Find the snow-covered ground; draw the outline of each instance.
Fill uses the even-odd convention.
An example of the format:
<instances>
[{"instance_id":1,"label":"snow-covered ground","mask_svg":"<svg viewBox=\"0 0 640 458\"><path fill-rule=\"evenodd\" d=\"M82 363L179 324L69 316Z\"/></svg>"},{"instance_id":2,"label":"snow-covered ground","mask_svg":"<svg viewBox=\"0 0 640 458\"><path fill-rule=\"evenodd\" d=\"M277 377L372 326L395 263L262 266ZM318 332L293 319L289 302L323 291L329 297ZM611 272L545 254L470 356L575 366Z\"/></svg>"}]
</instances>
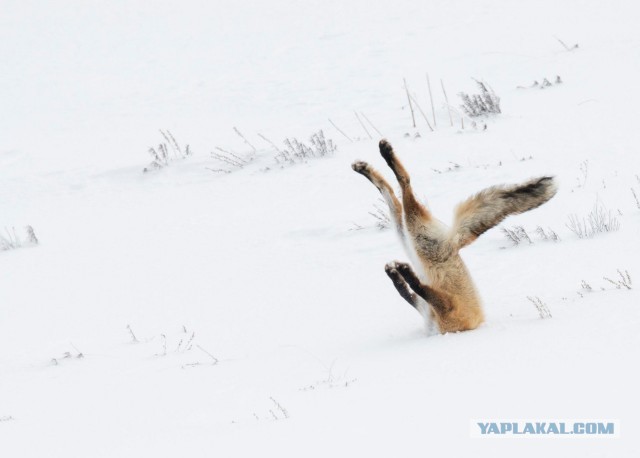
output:
<instances>
[{"instance_id":1,"label":"snow-covered ground","mask_svg":"<svg viewBox=\"0 0 640 458\"><path fill-rule=\"evenodd\" d=\"M640 220L640 162L638 124L640 57L639 6L633 2L432 0L428 2L307 1L46 2L2 0L0 30L0 249L18 237L23 247L0 250L0 457L290 456L640 456L639 430ZM484 301L487 322L471 333L428 336L420 316L399 297L382 269L387 261L406 258L392 231L376 228L377 191L349 168L354 159L366 160L392 178L377 151L378 136L367 122L371 140L353 113L362 113L390 140L411 173L415 189L440 219L450 221L455 203L490 184L513 183L545 173L558 177L559 195L537 210L508 219L462 252ZM470 438L471 419L549 419L618 419L622 433L618 438L498 440ZM320 130L338 146L334 155L282 168L274 161L275 150L259 133L283 150L285 137L304 141ZM502 113L461 128L458 92L477 91L473 77L488 82L502 99ZM619 230L580 239L567 226L571 214L586 217L596 205L619 221ZM193 154L147 174L149 147L165 142L158 129L169 129L183 150L188 143ZM413 129L403 79L427 116L432 117L425 74L431 81L437 125L432 133L418 111ZM220 148L252 160L242 168L228 167L210 156ZM532 239L513 246L501 230L522 226ZM547 305L552 317L543 320L528 296ZM619 272L630 274L633 289L615 287ZM455 110L451 127L440 79ZM558 234L558 241L540 239L536 227ZM39 243L27 241L26 225L32 226ZM543 89L529 86L546 78L553 84ZM256 150L235 133L235 126Z\"/></svg>"}]
</instances>

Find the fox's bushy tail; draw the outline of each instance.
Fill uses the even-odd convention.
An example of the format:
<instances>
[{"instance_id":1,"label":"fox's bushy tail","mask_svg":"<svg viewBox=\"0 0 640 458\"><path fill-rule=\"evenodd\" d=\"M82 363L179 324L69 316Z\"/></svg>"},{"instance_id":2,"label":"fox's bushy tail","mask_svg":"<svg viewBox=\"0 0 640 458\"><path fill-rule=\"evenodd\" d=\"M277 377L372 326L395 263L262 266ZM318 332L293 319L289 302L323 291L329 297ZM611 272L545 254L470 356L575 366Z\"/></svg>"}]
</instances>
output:
<instances>
[{"instance_id":1,"label":"fox's bushy tail","mask_svg":"<svg viewBox=\"0 0 640 458\"><path fill-rule=\"evenodd\" d=\"M454 244L461 248L471 243L482 234L498 224L508 216L514 214L519 214L534 209L548 201L556 194L558 188L553 177L545 176L532 179L524 183L516 185L500 185L487 188L483 190L459 204L456 209L454 223L452 230L452 237Z\"/></svg>"}]
</instances>

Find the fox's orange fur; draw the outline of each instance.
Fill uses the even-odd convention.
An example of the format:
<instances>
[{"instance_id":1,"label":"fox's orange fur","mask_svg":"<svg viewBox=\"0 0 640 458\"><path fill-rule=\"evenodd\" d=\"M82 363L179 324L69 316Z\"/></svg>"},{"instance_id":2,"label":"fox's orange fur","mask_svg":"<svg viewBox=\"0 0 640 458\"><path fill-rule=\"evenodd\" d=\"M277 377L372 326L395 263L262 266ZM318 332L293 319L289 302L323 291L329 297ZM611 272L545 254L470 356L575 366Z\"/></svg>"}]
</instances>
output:
<instances>
[{"instance_id":1,"label":"fox's orange fur","mask_svg":"<svg viewBox=\"0 0 640 458\"><path fill-rule=\"evenodd\" d=\"M536 178L519 185L503 185L487 188L459 204L456 210L454 224L451 229L433 217L427 208L416 199L412 189L409 175L386 140L382 140L379 145L381 154L397 178L401 191L401 199L397 198L392 188L380 173L364 162L357 162L352 165L353 169L370 180L382 194L390 209L392 222L408 252L414 255L418 275L408 263L392 262L385 265L385 271L402 297L419 311L427 311L435 321L441 333L476 329L484 320L480 298L467 269L459 254L459 250L471 243L484 232L498 224L509 215L521 213L540 206L555 195L556 187L552 177Z\"/></svg>"}]
</instances>

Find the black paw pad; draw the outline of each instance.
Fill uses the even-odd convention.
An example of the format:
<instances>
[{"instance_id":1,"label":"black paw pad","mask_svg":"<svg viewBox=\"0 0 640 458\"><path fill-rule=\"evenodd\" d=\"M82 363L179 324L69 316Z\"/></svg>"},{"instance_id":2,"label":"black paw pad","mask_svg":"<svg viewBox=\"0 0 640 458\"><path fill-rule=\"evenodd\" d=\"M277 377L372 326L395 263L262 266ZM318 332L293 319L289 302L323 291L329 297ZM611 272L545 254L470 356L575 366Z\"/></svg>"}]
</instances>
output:
<instances>
[{"instance_id":1,"label":"black paw pad","mask_svg":"<svg viewBox=\"0 0 640 458\"><path fill-rule=\"evenodd\" d=\"M382 139L379 144L379 147L380 153L385 160L388 161L391 159L394 153L391 145L386 139Z\"/></svg>"},{"instance_id":2,"label":"black paw pad","mask_svg":"<svg viewBox=\"0 0 640 458\"><path fill-rule=\"evenodd\" d=\"M409 264L405 263L396 263L396 268L402 273L404 273L411 272L411 268Z\"/></svg>"},{"instance_id":3,"label":"black paw pad","mask_svg":"<svg viewBox=\"0 0 640 458\"><path fill-rule=\"evenodd\" d=\"M389 277L394 278L394 277L398 277L399 274L397 270L396 271L395 263L392 262L385 265L385 271Z\"/></svg>"},{"instance_id":4,"label":"black paw pad","mask_svg":"<svg viewBox=\"0 0 640 458\"><path fill-rule=\"evenodd\" d=\"M368 171L368 167L369 167L367 163L363 161L357 161L352 164L352 169L358 173L362 174L366 174Z\"/></svg>"}]
</instances>

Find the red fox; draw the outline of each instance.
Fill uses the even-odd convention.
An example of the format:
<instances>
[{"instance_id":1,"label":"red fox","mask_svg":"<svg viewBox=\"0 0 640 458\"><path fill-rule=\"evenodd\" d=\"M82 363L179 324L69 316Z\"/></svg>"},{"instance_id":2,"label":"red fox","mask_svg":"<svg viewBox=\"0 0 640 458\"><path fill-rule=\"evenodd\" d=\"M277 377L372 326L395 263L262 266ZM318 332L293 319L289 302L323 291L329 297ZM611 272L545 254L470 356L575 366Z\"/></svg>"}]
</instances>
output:
<instances>
[{"instance_id":1,"label":"red fox","mask_svg":"<svg viewBox=\"0 0 640 458\"><path fill-rule=\"evenodd\" d=\"M391 145L384 139L379 142L380 153L397 178L401 191L401 200L397 198L392 188L382 175L365 162L352 163L353 170L369 179L380 192L390 209L390 218L408 253L414 256L415 266L419 271L418 275L408 263L390 262L385 266L385 270L401 297L422 313L428 313L436 323L441 333L462 331L476 329L484 320L480 298L468 271L459 254L460 249L470 244L482 234L502 221L509 215L522 213L538 207L553 197L558 190L553 177L546 176L532 179L519 185L498 185L483 190L458 205L456 209L454 223L451 229L432 216L428 209L417 200L412 190L409 175L397 157Z\"/></svg>"}]
</instances>

